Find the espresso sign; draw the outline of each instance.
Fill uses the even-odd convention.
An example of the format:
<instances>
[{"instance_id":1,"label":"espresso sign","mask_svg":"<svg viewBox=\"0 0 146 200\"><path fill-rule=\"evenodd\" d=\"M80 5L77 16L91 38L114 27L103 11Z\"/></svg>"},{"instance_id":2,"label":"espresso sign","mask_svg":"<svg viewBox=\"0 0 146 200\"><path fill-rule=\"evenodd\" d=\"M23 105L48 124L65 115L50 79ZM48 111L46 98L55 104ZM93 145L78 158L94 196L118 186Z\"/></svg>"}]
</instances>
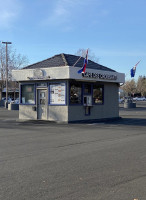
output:
<instances>
[{"instance_id":1,"label":"espresso sign","mask_svg":"<svg viewBox=\"0 0 146 200\"><path fill-rule=\"evenodd\" d=\"M96 73L87 72L83 73L82 72L82 77L88 78L99 79L113 80L117 80L117 76L115 75L108 74L102 73L104 74L100 73Z\"/></svg>"}]
</instances>

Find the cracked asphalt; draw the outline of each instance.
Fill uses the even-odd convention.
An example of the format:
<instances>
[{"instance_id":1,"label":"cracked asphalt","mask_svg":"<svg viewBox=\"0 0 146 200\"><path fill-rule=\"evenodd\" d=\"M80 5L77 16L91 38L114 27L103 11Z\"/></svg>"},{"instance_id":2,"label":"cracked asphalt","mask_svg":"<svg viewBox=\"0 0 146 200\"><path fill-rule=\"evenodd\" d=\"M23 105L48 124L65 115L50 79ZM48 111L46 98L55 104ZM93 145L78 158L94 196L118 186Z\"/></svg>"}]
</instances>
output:
<instances>
[{"instance_id":1,"label":"cracked asphalt","mask_svg":"<svg viewBox=\"0 0 146 200\"><path fill-rule=\"evenodd\" d=\"M58 124L50 122L40 121L28 121L22 122L18 120L18 111L9 111L0 107L0 200L110 200L108 199L117 200L146 200L146 102L139 102L136 109L124 109L122 103L120 106L120 113L121 119L116 121L87 124Z\"/></svg>"}]
</instances>

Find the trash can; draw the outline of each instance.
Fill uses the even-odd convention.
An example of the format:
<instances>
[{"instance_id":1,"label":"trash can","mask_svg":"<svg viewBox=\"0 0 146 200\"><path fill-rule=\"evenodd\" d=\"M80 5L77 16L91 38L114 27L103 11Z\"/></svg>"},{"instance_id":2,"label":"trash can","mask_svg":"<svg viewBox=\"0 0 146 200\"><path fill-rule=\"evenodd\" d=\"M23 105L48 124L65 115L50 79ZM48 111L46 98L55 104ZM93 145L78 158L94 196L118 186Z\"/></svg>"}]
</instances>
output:
<instances>
[{"instance_id":1,"label":"trash can","mask_svg":"<svg viewBox=\"0 0 146 200\"><path fill-rule=\"evenodd\" d=\"M132 98L127 98L126 100L125 98L124 107L125 108L136 108L136 103L133 103L133 102Z\"/></svg>"},{"instance_id":2,"label":"trash can","mask_svg":"<svg viewBox=\"0 0 146 200\"><path fill-rule=\"evenodd\" d=\"M19 104L18 104L11 102L12 103L8 104L8 110L19 110Z\"/></svg>"}]
</instances>

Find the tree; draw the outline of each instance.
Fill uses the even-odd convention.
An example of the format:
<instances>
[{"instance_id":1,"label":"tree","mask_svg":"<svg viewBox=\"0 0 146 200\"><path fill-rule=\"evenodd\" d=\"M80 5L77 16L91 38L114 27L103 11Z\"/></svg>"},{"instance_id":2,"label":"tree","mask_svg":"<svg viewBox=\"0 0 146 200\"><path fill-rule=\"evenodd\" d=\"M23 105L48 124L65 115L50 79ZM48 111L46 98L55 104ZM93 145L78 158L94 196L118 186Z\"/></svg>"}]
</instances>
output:
<instances>
[{"instance_id":1,"label":"tree","mask_svg":"<svg viewBox=\"0 0 146 200\"><path fill-rule=\"evenodd\" d=\"M88 59L89 59L97 63L99 62L99 57L98 59L95 55L91 50L91 49L88 48ZM77 50L77 53L76 51L75 55L85 57L87 49L79 48L81 49Z\"/></svg>"},{"instance_id":2,"label":"tree","mask_svg":"<svg viewBox=\"0 0 146 200\"><path fill-rule=\"evenodd\" d=\"M28 60L27 57L20 54L17 54L16 50L13 50L13 48L9 46L8 49L7 53L8 63L8 80L9 82L12 78L12 70L14 69L18 69L23 67L27 65L28 64ZM5 45L2 45L1 43L0 48L0 76L1 88L1 92L5 86L6 78L6 52Z\"/></svg>"},{"instance_id":3,"label":"tree","mask_svg":"<svg viewBox=\"0 0 146 200\"><path fill-rule=\"evenodd\" d=\"M23 67L28 64L28 60L27 57L20 54L17 54L16 50L13 50L9 45L8 52L8 79L11 80L11 73L13 69L18 69ZM5 80L6 76L6 52L5 47L6 46L2 45L0 47L0 78L3 82Z\"/></svg>"},{"instance_id":4,"label":"tree","mask_svg":"<svg viewBox=\"0 0 146 200\"><path fill-rule=\"evenodd\" d=\"M140 96L145 96L146 98L146 77L144 76L139 76L138 80L135 82L135 80L133 79L129 81L126 81L124 85L122 86L121 87L121 88L127 95L134 96L134 94L136 94Z\"/></svg>"},{"instance_id":5,"label":"tree","mask_svg":"<svg viewBox=\"0 0 146 200\"><path fill-rule=\"evenodd\" d=\"M137 83L137 91L139 94L140 92L142 96L146 96L146 80L145 76L139 76Z\"/></svg>"},{"instance_id":6,"label":"tree","mask_svg":"<svg viewBox=\"0 0 146 200\"><path fill-rule=\"evenodd\" d=\"M136 83L134 79L133 79L129 81L124 82L126 83L120 88L123 89L124 92L129 96L134 96L134 95L136 92Z\"/></svg>"}]
</instances>

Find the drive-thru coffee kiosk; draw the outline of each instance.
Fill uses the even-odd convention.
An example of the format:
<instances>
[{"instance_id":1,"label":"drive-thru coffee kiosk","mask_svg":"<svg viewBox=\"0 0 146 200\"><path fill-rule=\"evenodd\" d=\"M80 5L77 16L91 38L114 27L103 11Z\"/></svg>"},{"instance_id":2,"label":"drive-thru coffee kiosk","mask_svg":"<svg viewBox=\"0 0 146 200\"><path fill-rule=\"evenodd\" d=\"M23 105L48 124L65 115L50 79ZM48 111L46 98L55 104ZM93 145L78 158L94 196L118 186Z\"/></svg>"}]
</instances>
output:
<instances>
[{"instance_id":1,"label":"drive-thru coffee kiosk","mask_svg":"<svg viewBox=\"0 0 146 200\"><path fill-rule=\"evenodd\" d=\"M81 58L78 63L74 66L79 57L77 56L66 54L60 54L52 57L43 61L30 65L20 70L13 70L12 74L13 80L18 81L20 86L19 95L20 100L19 111L19 119L44 120L63 122L86 122L109 119L110 118L119 118L119 113L118 92L120 83L124 83L125 79L125 75L123 73L119 73L111 69L98 64L88 59L88 63L85 74L77 74L78 70L83 66L84 58Z\"/></svg>"}]
</instances>

